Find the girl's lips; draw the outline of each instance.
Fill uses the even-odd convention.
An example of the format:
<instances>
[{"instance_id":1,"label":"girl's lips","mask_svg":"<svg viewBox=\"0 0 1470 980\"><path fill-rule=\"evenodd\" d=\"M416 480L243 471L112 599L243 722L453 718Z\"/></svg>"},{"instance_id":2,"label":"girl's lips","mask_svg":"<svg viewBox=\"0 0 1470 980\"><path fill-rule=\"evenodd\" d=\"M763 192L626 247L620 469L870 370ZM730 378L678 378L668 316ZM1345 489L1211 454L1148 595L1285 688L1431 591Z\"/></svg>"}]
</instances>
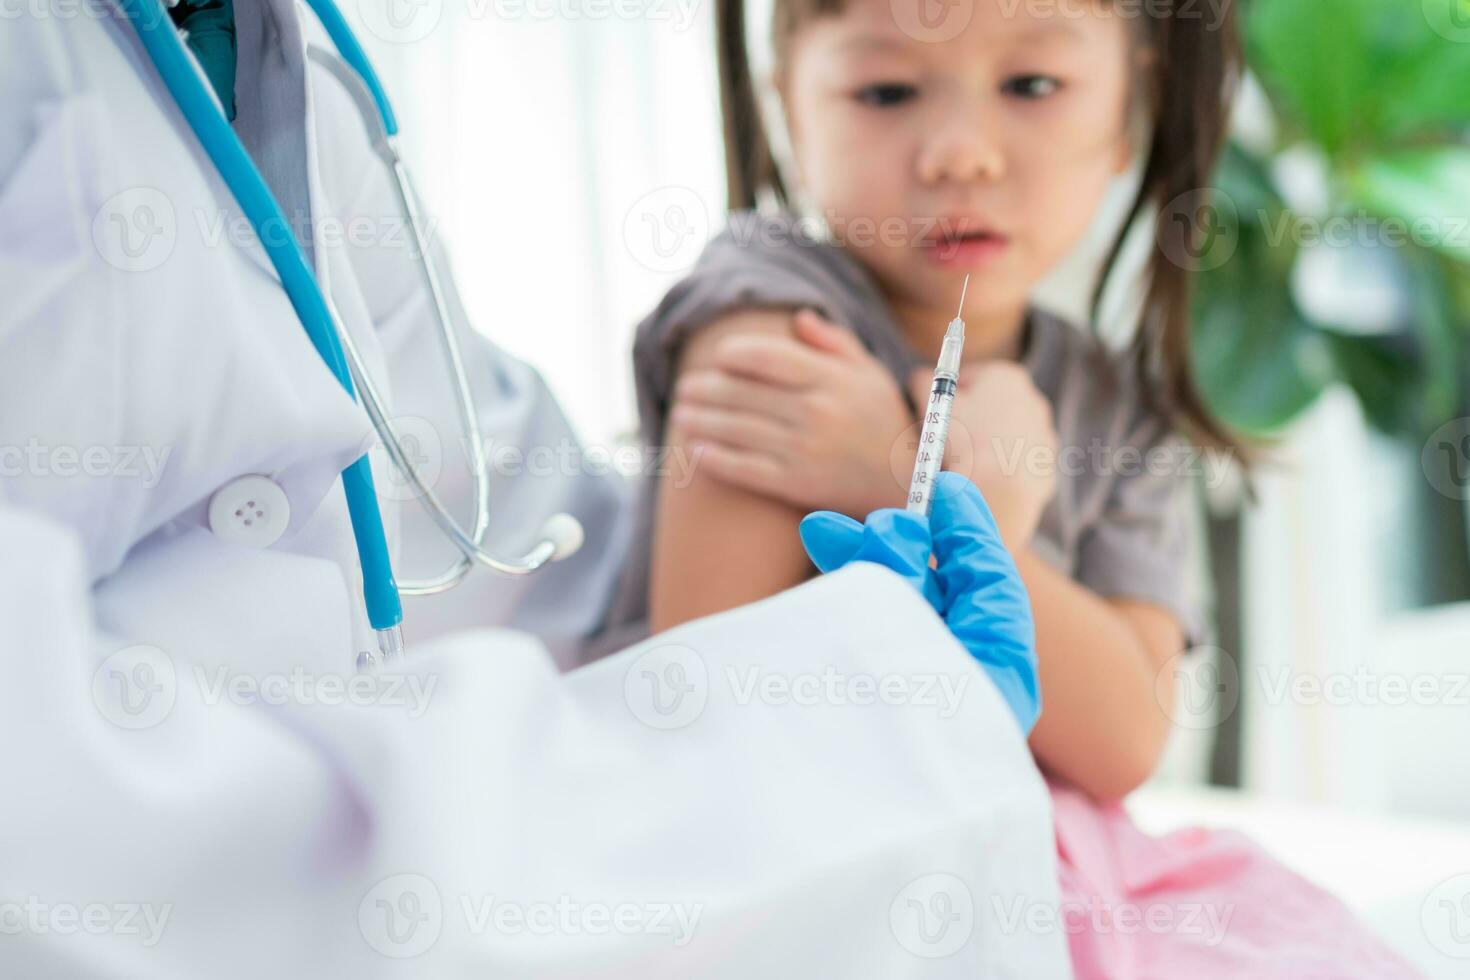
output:
<instances>
[{"instance_id":1,"label":"girl's lips","mask_svg":"<svg viewBox=\"0 0 1470 980\"><path fill-rule=\"evenodd\" d=\"M933 263L947 267L972 267L994 259L1006 249L1009 243L1005 236L996 234L983 234L933 240L925 243L926 256Z\"/></svg>"}]
</instances>

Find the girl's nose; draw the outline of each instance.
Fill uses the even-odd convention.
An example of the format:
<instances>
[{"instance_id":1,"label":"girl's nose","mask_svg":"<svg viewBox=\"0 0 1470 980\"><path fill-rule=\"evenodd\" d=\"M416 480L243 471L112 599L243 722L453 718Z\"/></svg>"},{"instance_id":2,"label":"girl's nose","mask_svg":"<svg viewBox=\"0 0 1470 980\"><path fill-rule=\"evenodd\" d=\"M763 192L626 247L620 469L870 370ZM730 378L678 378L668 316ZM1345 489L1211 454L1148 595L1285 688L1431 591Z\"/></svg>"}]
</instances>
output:
<instances>
[{"instance_id":1,"label":"girl's nose","mask_svg":"<svg viewBox=\"0 0 1470 980\"><path fill-rule=\"evenodd\" d=\"M988 135L991 130L971 117L952 121L939 130L931 133L923 147L918 161L918 171L921 181L928 184L947 182L963 183L1000 180L1005 174L1006 166L1004 154L997 140Z\"/></svg>"}]
</instances>

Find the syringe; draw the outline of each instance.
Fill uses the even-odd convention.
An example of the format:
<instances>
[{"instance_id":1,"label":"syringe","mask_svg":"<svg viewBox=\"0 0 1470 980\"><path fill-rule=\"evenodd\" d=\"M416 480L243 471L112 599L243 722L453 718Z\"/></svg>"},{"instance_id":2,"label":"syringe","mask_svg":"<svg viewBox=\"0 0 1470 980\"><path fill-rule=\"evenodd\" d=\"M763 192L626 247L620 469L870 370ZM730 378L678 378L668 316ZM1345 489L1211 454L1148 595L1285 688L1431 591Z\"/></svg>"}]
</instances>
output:
<instances>
[{"instance_id":1,"label":"syringe","mask_svg":"<svg viewBox=\"0 0 1470 980\"><path fill-rule=\"evenodd\" d=\"M968 283L968 275L963 284L958 315L948 325L938 361L920 435L919 445L908 495L907 511L927 517L930 511L934 484L942 464L951 418L964 342L965 326L962 318L964 298Z\"/></svg>"}]
</instances>

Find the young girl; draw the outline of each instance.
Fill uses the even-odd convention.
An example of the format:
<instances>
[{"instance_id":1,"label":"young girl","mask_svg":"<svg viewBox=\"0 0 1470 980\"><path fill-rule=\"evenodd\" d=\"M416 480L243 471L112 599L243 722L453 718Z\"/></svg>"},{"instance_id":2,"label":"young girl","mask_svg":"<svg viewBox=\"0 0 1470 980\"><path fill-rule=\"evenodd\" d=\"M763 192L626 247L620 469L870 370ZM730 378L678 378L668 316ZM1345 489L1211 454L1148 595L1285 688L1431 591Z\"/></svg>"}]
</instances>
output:
<instances>
[{"instance_id":1,"label":"young girl","mask_svg":"<svg viewBox=\"0 0 1470 980\"><path fill-rule=\"evenodd\" d=\"M923 0L775 0L771 40L784 132L767 130L746 58L742 0L721 0L718 30L732 220L638 331L634 360L645 439L694 461L692 478L649 481L635 551L600 647L773 594L813 574L795 528L814 507L862 515L903 501L913 460L915 417L966 275L968 339L946 466L969 474L985 495L1025 581L1035 613L1042 710L1029 744L1052 784L1064 903L1086 920L1065 922L1078 977L1270 976L1403 977L1415 972L1365 932L1343 906L1236 835L1185 830L1157 841L1139 833L1116 802L1153 772L1168 734L1173 692L1168 662L1202 631L1197 601L1186 586L1198 544L1191 539L1188 436L1217 450L1238 448L1202 405L1189 369L1189 260L1196 236L1172 211L1207 187L1239 67L1231 4L1116 0L972 0L933 8ZM1155 213L1140 323L1130 348L1119 352L1029 303L1033 287L1084 235L1110 182L1142 154L1142 182L1126 224ZM1093 319L1126 234L1118 234L1094 293ZM771 136L782 137L790 157L777 167ZM1151 922L1147 929L1121 927L1124 917Z\"/></svg>"},{"instance_id":2,"label":"young girl","mask_svg":"<svg viewBox=\"0 0 1470 980\"><path fill-rule=\"evenodd\" d=\"M1043 769L1101 799L1119 799L1154 770L1170 726L1154 682L1162 666L1200 632L1200 616L1189 590L1191 490L1177 426L1221 446L1230 442L1200 404L1188 368L1186 271L1155 251L1136 350L1116 355L1081 330L1029 305L1032 288L1083 237L1111 181L1131 165L1139 135L1154 121L1135 213L1205 185L1221 136L1236 57L1229 30L1203 21L1148 18L1099 0L984 0L943 8L961 29L926 29L899 0L776 0L772 41L791 154L790 189L773 161L747 68L740 3L722 6L722 73L731 204L745 210L767 194L783 205L794 189L827 232L817 237L785 207L766 218L742 209L638 331L635 364L646 438L696 460L688 483L660 482L648 496L648 561L635 562L615 612L619 641L646 624L657 630L781 591L812 574L794 529L803 513L819 506L856 515L902 502L914 453L909 431L967 275L965 363L946 463L980 486L1016 559L1035 607L1043 710L1030 742Z\"/></svg>"}]
</instances>

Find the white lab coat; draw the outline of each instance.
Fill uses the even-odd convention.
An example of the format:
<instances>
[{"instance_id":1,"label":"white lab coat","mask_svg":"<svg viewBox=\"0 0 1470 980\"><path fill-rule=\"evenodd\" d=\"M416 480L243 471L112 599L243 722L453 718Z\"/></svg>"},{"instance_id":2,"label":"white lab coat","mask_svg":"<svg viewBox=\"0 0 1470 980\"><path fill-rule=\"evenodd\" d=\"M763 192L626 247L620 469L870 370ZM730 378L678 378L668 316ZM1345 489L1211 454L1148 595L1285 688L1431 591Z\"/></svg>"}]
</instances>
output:
<instances>
[{"instance_id":1,"label":"white lab coat","mask_svg":"<svg viewBox=\"0 0 1470 980\"><path fill-rule=\"evenodd\" d=\"M677 632L563 677L539 641L503 630L418 642L445 625L526 625L563 640L595 622L621 548L618 485L586 473L497 485L496 516L508 551L551 511L570 510L589 528L588 548L569 564L526 580L479 574L449 598L409 604L410 673L344 698L356 651L371 646L338 472L372 441L367 418L321 366L259 246L237 235L243 220L120 16L101 6L1 19L0 26L0 475L0 733L9 779L0 837L0 974L25 977L652 976L1064 976L1064 938L1012 914L1056 901L1046 792L998 695L918 598L886 571L861 567ZM290 217L311 215L310 259L400 414L420 419L444 439L442 486L461 501L456 432L421 285L390 231L396 212L348 91L307 59L301 24L289 0L237 0L239 131ZM492 438L542 443L565 435L565 421L533 372L476 339L467 354ZM943 678L963 692L946 714L919 702L858 706L833 695L797 704L747 682L773 671L810 677ZM254 548L211 524L210 499L252 473L266 476L290 506L282 535ZM438 549L424 521L385 498L384 515L400 559L422 562ZM378 235L334 242L360 218Z\"/></svg>"}]
</instances>

